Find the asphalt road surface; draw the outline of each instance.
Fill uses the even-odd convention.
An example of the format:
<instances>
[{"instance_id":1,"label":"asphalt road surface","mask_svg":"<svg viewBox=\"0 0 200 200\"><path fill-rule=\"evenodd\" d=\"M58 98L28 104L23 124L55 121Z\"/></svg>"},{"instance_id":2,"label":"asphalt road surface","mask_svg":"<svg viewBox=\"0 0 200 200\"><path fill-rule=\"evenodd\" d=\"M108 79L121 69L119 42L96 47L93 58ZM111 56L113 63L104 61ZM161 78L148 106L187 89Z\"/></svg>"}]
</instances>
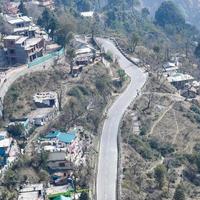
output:
<instances>
[{"instance_id":1,"label":"asphalt road surface","mask_svg":"<svg viewBox=\"0 0 200 200\"><path fill-rule=\"evenodd\" d=\"M140 69L125 58L111 41L107 39L98 38L97 40L99 44L101 44L105 51L110 51L114 57L117 57L120 67L125 70L125 72L131 77L131 81L127 88L116 100L110 108L107 113L107 118L104 123L102 133L100 145L99 158L98 166L97 183L97 200L116 200L116 192L117 170L118 152L117 143L117 139L119 124L122 117L127 108L131 103L137 95L137 91L141 89L145 82L147 77L147 75Z\"/></svg>"}]
</instances>

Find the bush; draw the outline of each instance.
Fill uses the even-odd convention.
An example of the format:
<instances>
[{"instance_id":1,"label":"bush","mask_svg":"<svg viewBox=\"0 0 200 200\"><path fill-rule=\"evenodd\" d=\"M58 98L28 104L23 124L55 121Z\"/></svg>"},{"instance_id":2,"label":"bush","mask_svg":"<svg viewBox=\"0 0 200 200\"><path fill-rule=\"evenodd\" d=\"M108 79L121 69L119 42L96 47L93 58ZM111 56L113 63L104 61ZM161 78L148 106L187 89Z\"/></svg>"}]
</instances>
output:
<instances>
[{"instance_id":1,"label":"bush","mask_svg":"<svg viewBox=\"0 0 200 200\"><path fill-rule=\"evenodd\" d=\"M82 93L82 94L87 96L90 95L90 91L85 87L81 86L77 86L77 87Z\"/></svg>"},{"instance_id":2,"label":"bush","mask_svg":"<svg viewBox=\"0 0 200 200\"><path fill-rule=\"evenodd\" d=\"M193 104L190 108L191 110L197 114L200 114L200 108L197 106Z\"/></svg>"},{"instance_id":3,"label":"bush","mask_svg":"<svg viewBox=\"0 0 200 200\"><path fill-rule=\"evenodd\" d=\"M104 58L110 62L114 61L113 60L113 56L111 52L109 50L108 52L104 54Z\"/></svg>"},{"instance_id":4,"label":"bush","mask_svg":"<svg viewBox=\"0 0 200 200\"><path fill-rule=\"evenodd\" d=\"M88 96L90 93L88 89L82 86L78 86L74 87L71 89L70 90L68 93L68 95L75 97L78 99L81 99L84 95Z\"/></svg>"},{"instance_id":5,"label":"bush","mask_svg":"<svg viewBox=\"0 0 200 200\"><path fill-rule=\"evenodd\" d=\"M128 141L129 145L130 145L145 159L152 159L154 157L154 153L150 147L149 144L144 142L139 138L135 136L131 136L133 137L130 137L129 142Z\"/></svg>"},{"instance_id":6,"label":"bush","mask_svg":"<svg viewBox=\"0 0 200 200\"><path fill-rule=\"evenodd\" d=\"M161 153L162 156L165 156L174 152L175 150L172 144L166 143L161 143L155 138L151 138L153 139L150 139L149 143L151 147L152 148L156 150Z\"/></svg>"},{"instance_id":7,"label":"bush","mask_svg":"<svg viewBox=\"0 0 200 200\"><path fill-rule=\"evenodd\" d=\"M68 93L68 95L75 97L78 99L81 99L83 95L82 94L82 93L78 87L74 87L71 89L70 90Z\"/></svg>"}]
</instances>

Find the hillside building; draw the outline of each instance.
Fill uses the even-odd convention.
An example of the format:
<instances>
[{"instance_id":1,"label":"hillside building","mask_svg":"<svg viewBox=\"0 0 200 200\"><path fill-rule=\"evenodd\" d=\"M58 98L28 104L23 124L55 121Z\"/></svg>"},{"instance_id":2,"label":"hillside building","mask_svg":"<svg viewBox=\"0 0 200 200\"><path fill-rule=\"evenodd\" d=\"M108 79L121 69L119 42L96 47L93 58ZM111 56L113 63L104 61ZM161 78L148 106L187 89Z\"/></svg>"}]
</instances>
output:
<instances>
[{"instance_id":1,"label":"hillside building","mask_svg":"<svg viewBox=\"0 0 200 200\"><path fill-rule=\"evenodd\" d=\"M37 58L43 56L44 52L45 43L43 38L39 37L34 38L30 38L22 36L14 35L9 35L3 38L5 39L3 40L4 44L4 48L8 64L12 65L15 64L24 64L30 62L31 62Z\"/></svg>"}]
</instances>

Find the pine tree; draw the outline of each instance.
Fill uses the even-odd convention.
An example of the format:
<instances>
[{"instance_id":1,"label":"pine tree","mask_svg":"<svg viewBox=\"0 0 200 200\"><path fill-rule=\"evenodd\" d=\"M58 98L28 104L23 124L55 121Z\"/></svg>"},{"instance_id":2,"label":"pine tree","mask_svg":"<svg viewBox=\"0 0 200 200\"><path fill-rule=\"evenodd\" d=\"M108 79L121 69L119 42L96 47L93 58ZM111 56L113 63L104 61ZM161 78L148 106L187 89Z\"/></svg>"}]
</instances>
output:
<instances>
[{"instance_id":1,"label":"pine tree","mask_svg":"<svg viewBox=\"0 0 200 200\"><path fill-rule=\"evenodd\" d=\"M183 187L180 185L178 185L174 194L174 195L173 199L176 200L185 200L185 196Z\"/></svg>"}]
</instances>

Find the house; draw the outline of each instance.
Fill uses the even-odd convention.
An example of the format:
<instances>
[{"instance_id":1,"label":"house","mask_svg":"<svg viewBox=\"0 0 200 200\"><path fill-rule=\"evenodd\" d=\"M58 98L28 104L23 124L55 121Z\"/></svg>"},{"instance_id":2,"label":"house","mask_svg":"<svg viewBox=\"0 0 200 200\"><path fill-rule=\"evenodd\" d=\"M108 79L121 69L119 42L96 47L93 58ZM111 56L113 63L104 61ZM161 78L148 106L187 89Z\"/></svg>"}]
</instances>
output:
<instances>
[{"instance_id":1,"label":"house","mask_svg":"<svg viewBox=\"0 0 200 200\"><path fill-rule=\"evenodd\" d=\"M70 72L73 78L74 77L78 77L78 75L82 72L83 68L83 66L81 65L79 66L74 66L71 68L71 72Z\"/></svg>"},{"instance_id":2,"label":"house","mask_svg":"<svg viewBox=\"0 0 200 200\"><path fill-rule=\"evenodd\" d=\"M26 16L14 15L16 16L7 15L3 15L3 18L5 22L7 25L8 30L6 31L11 35L17 35L26 36L30 38L33 37L35 37L36 34L34 33L40 28L38 27L32 23L32 19Z\"/></svg>"},{"instance_id":3,"label":"house","mask_svg":"<svg viewBox=\"0 0 200 200\"><path fill-rule=\"evenodd\" d=\"M49 156L47 161L47 165L50 172L56 172L60 171L73 170L73 166L71 162L69 161L67 161L66 157L66 153L64 152L53 152L49 153Z\"/></svg>"},{"instance_id":4,"label":"house","mask_svg":"<svg viewBox=\"0 0 200 200\"><path fill-rule=\"evenodd\" d=\"M24 64L30 62L31 62L37 58L43 56L44 52L44 47L45 45L44 40L42 37L34 38L30 38L22 36L14 35L9 35L3 38L4 45L4 48L6 55L7 60L9 64L13 65L14 64Z\"/></svg>"},{"instance_id":5,"label":"house","mask_svg":"<svg viewBox=\"0 0 200 200\"><path fill-rule=\"evenodd\" d=\"M45 200L45 190L43 184L31 184L20 188L18 199L19 200Z\"/></svg>"},{"instance_id":6,"label":"house","mask_svg":"<svg viewBox=\"0 0 200 200\"><path fill-rule=\"evenodd\" d=\"M186 83L190 83L194 81L194 77L190 76L192 75L180 73L175 73L177 74L174 74L170 76L167 77L168 82L169 82L173 85L178 89L183 89Z\"/></svg>"},{"instance_id":7,"label":"house","mask_svg":"<svg viewBox=\"0 0 200 200\"><path fill-rule=\"evenodd\" d=\"M34 110L30 113L29 113L27 117L28 117L31 123L37 126L42 126L46 124L46 123L54 118L57 113L57 110L54 108L39 108L35 110Z\"/></svg>"},{"instance_id":8,"label":"house","mask_svg":"<svg viewBox=\"0 0 200 200\"><path fill-rule=\"evenodd\" d=\"M6 131L2 131L4 132L0 132L0 166L2 166L6 165L8 157L9 157L10 149L11 151L12 141L13 141L12 138L9 138Z\"/></svg>"},{"instance_id":9,"label":"house","mask_svg":"<svg viewBox=\"0 0 200 200\"><path fill-rule=\"evenodd\" d=\"M16 119L13 119L9 120L12 121L8 124L10 125L14 125L21 124L27 132L28 132L31 127L30 124L30 120L27 118L20 118Z\"/></svg>"},{"instance_id":10,"label":"house","mask_svg":"<svg viewBox=\"0 0 200 200\"><path fill-rule=\"evenodd\" d=\"M167 63L163 65L163 74L166 76L171 76L177 73L179 69L178 65L176 63L168 62Z\"/></svg>"},{"instance_id":11,"label":"house","mask_svg":"<svg viewBox=\"0 0 200 200\"><path fill-rule=\"evenodd\" d=\"M58 131L52 131L48 133L44 138L51 140L57 141L59 144L59 142L61 143L70 144L74 141L76 137L76 133L74 132L68 132L66 133Z\"/></svg>"},{"instance_id":12,"label":"house","mask_svg":"<svg viewBox=\"0 0 200 200\"><path fill-rule=\"evenodd\" d=\"M97 55L97 51L90 43L91 38L89 38L85 36L75 35L73 40L72 40L71 44L75 50L75 56L73 60L73 65L76 66L80 66L78 65L84 66L89 64L90 63L94 62L95 59ZM74 74L76 73L72 73L72 75Z\"/></svg>"},{"instance_id":13,"label":"house","mask_svg":"<svg viewBox=\"0 0 200 200\"><path fill-rule=\"evenodd\" d=\"M40 93L36 93L33 98L34 102L38 108L50 107L55 108L59 108L58 96L56 92L38 92Z\"/></svg>"}]
</instances>

